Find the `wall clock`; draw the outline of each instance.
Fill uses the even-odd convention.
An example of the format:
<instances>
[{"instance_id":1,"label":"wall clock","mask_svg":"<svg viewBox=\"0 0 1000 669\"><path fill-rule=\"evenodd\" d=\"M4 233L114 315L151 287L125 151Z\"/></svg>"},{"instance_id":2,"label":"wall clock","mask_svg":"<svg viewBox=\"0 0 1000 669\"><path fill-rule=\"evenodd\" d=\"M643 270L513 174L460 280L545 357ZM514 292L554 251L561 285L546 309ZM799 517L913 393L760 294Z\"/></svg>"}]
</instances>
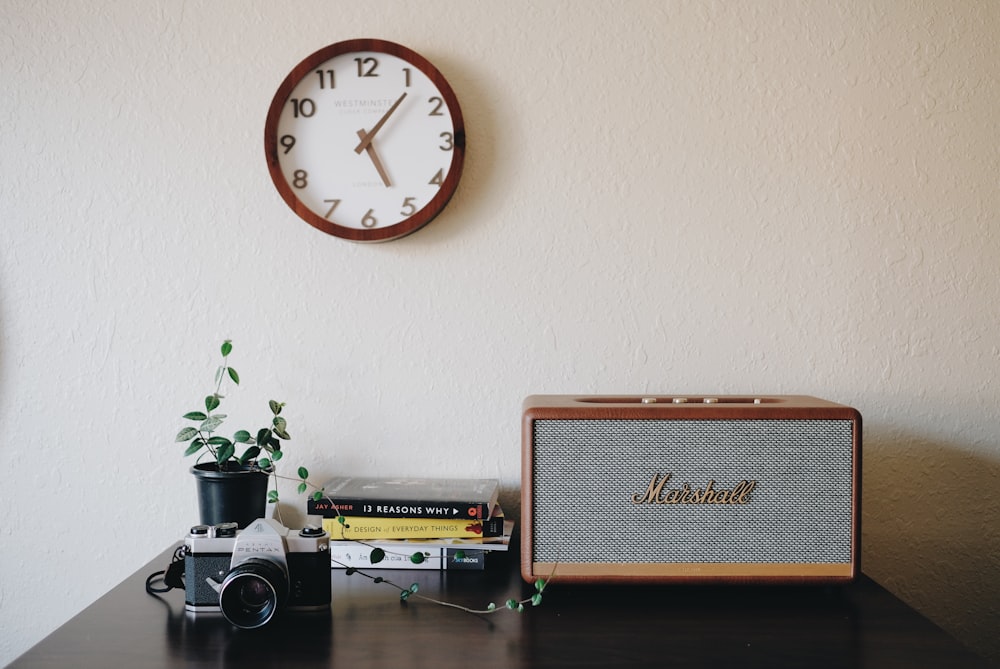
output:
<instances>
[{"instance_id":1,"label":"wall clock","mask_svg":"<svg viewBox=\"0 0 1000 669\"><path fill-rule=\"evenodd\" d=\"M420 229L441 212L456 191L462 170L465 150L464 120L455 94L441 73L428 60L404 46L380 39L356 39L336 43L320 49L295 66L276 91L266 116L264 143L270 177L283 199L299 217L325 233L353 241L372 242L394 240Z\"/></svg>"}]
</instances>

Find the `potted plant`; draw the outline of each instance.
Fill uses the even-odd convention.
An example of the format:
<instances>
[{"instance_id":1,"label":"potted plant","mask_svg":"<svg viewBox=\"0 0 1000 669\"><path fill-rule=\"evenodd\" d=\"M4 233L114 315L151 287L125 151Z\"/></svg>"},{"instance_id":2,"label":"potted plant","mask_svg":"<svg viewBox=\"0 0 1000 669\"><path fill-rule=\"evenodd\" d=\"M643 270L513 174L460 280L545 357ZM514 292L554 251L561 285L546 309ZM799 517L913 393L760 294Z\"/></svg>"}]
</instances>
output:
<instances>
[{"instance_id":1,"label":"potted plant","mask_svg":"<svg viewBox=\"0 0 1000 669\"><path fill-rule=\"evenodd\" d=\"M265 516L268 478L274 471L273 463L282 457L281 440L289 440L286 421L280 414L285 404L273 400L269 401L270 423L253 433L246 430L237 430L230 438L217 433L227 416L218 412L223 396L221 392L227 379L235 385L239 385L239 374L227 362L232 349L232 341L226 340L221 345L222 363L216 371L214 392L204 398L204 408L186 413L183 418L196 424L181 429L176 436L176 442L189 442L185 456L198 454L199 461L190 469L196 478L201 523L213 525L224 522L236 522L241 529L254 520Z\"/></svg>"}]
</instances>

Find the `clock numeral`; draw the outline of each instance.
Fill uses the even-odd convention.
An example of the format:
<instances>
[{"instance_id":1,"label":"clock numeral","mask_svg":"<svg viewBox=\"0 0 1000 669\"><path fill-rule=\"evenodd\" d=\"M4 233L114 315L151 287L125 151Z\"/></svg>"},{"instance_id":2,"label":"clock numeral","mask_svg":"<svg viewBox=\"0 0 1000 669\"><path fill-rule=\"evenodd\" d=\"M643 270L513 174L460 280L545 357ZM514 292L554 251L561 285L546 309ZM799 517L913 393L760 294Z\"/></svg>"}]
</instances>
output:
<instances>
[{"instance_id":1,"label":"clock numeral","mask_svg":"<svg viewBox=\"0 0 1000 669\"><path fill-rule=\"evenodd\" d=\"M292 183L293 187L300 189L304 188L308 186L308 175L307 171L303 170L297 170L293 172L293 179Z\"/></svg>"},{"instance_id":2,"label":"clock numeral","mask_svg":"<svg viewBox=\"0 0 1000 669\"><path fill-rule=\"evenodd\" d=\"M362 226L366 228L371 228L375 227L378 223L377 219L373 216L374 209L369 209L367 213L362 217L361 222Z\"/></svg>"},{"instance_id":3,"label":"clock numeral","mask_svg":"<svg viewBox=\"0 0 1000 669\"><path fill-rule=\"evenodd\" d=\"M452 132L443 132L439 135L444 141L444 145L438 147L443 151L451 151L454 147L454 138Z\"/></svg>"},{"instance_id":4,"label":"clock numeral","mask_svg":"<svg viewBox=\"0 0 1000 669\"><path fill-rule=\"evenodd\" d=\"M444 115L442 111L444 107L444 102L442 98L436 96L432 96L428 101L432 108L428 115L431 116L442 116Z\"/></svg>"},{"instance_id":5,"label":"clock numeral","mask_svg":"<svg viewBox=\"0 0 1000 669\"><path fill-rule=\"evenodd\" d=\"M357 77L376 77L380 75L376 72L379 63L377 59L373 57L368 57L364 58L355 58L354 60L357 65Z\"/></svg>"},{"instance_id":6,"label":"clock numeral","mask_svg":"<svg viewBox=\"0 0 1000 669\"><path fill-rule=\"evenodd\" d=\"M329 219L341 201L340 199L325 199L324 202L325 203L331 204L324 217L327 219Z\"/></svg>"},{"instance_id":7,"label":"clock numeral","mask_svg":"<svg viewBox=\"0 0 1000 669\"><path fill-rule=\"evenodd\" d=\"M404 73L405 87L411 87L411 68L401 68Z\"/></svg>"},{"instance_id":8,"label":"clock numeral","mask_svg":"<svg viewBox=\"0 0 1000 669\"><path fill-rule=\"evenodd\" d=\"M285 149L283 153L288 154L295 144L296 142L294 136L290 135L283 135L279 141L280 145Z\"/></svg>"},{"instance_id":9,"label":"clock numeral","mask_svg":"<svg viewBox=\"0 0 1000 669\"><path fill-rule=\"evenodd\" d=\"M331 89L335 88L335 72L331 69L326 70L316 70L315 73L319 78L320 89L325 89L329 87ZM328 81L329 86L326 85Z\"/></svg>"},{"instance_id":10,"label":"clock numeral","mask_svg":"<svg viewBox=\"0 0 1000 669\"><path fill-rule=\"evenodd\" d=\"M417 212L417 208L414 203L415 197L408 197L404 199L401 211L400 212L401 215L407 217L411 216Z\"/></svg>"},{"instance_id":11,"label":"clock numeral","mask_svg":"<svg viewBox=\"0 0 1000 669\"><path fill-rule=\"evenodd\" d=\"M442 185L444 176L443 173L443 169L439 169L438 171L432 178L428 183L432 185L436 185L438 186Z\"/></svg>"},{"instance_id":12,"label":"clock numeral","mask_svg":"<svg viewBox=\"0 0 1000 669\"><path fill-rule=\"evenodd\" d=\"M301 99L291 99L290 101L293 107L293 115L295 118L302 117L308 118L313 116L316 110L316 106L313 100L309 98L303 98Z\"/></svg>"}]
</instances>

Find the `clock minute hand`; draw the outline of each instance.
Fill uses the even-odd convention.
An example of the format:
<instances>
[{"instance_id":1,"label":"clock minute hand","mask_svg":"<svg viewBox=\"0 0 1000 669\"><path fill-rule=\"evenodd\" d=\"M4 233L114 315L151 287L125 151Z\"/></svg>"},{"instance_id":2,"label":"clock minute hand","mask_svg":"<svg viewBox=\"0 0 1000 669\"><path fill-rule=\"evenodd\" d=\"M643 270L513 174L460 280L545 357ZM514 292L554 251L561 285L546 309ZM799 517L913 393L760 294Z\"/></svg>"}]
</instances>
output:
<instances>
[{"instance_id":1,"label":"clock minute hand","mask_svg":"<svg viewBox=\"0 0 1000 669\"><path fill-rule=\"evenodd\" d=\"M379 120L372 129L372 130L365 135L355 149L355 152L359 154L368 147L376 134L385 123L390 116L398 107L406 96L407 92L404 92Z\"/></svg>"}]
</instances>

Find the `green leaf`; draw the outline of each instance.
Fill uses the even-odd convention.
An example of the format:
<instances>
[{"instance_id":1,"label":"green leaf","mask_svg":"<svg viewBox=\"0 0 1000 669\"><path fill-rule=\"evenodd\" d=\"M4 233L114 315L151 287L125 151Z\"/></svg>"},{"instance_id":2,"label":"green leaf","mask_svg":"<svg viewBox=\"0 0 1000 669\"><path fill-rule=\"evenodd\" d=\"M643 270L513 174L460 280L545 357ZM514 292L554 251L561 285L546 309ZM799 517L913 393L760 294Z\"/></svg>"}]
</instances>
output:
<instances>
[{"instance_id":1,"label":"green leaf","mask_svg":"<svg viewBox=\"0 0 1000 669\"><path fill-rule=\"evenodd\" d=\"M409 591L414 594L418 592L419 588L419 587L418 583L414 582L409 586Z\"/></svg>"},{"instance_id":2,"label":"green leaf","mask_svg":"<svg viewBox=\"0 0 1000 669\"><path fill-rule=\"evenodd\" d=\"M180 442L184 441L188 441L198 435L198 429L191 427L187 427L178 432L175 441Z\"/></svg>"},{"instance_id":3,"label":"green leaf","mask_svg":"<svg viewBox=\"0 0 1000 669\"><path fill-rule=\"evenodd\" d=\"M234 434L233 441L240 443L250 443L252 440L252 436L248 431L244 430L239 430Z\"/></svg>"},{"instance_id":4,"label":"green leaf","mask_svg":"<svg viewBox=\"0 0 1000 669\"><path fill-rule=\"evenodd\" d=\"M193 411L195 412L190 412L184 415L183 418L189 420L200 421L204 420L208 417L205 413L198 411Z\"/></svg>"},{"instance_id":5,"label":"green leaf","mask_svg":"<svg viewBox=\"0 0 1000 669\"><path fill-rule=\"evenodd\" d=\"M278 502L279 500L278 494L277 490L270 490L267 497L269 502L274 503Z\"/></svg>"},{"instance_id":6,"label":"green leaf","mask_svg":"<svg viewBox=\"0 0 1000 669\"><path fill-rule=\"evenodd\" d=\"M262 428L257 432L256 442L263 447L268 447L271 437L271 433L270 429L266 428Z\"/></svg>"},{"instance_id":7,"label":"green leaf","mask_svg":"<svg viewBox=\"0 0 1000 669\"><path fill-rule=\"evenodd\" d=\"M205 442L201 439L196 439L188 446L184 453L184 456L188 456L193 454L199 451L205 447Z\"/></svg>"},{"instance_id":8,"label":"green leaf","mask_svg":"<svg viewBox=\"0 0 1000 669\"><path fill-rule=\"evenodd\" d=\"M273 431L280 438L288 440L290 437L287 432L287 423L284 418L277 416L273 419Z\"/></svg>"},{"instance_id":9,"label":"green leaf","mask_svg":"<svg viewBox=\"0 0 1000 669\"><path fill-rule=\"evenodd\" d=\"M539 593L535 593L531 598L531 602L533 606L540 606L542 601L542 595Z\"/></svg>"},{"instance_id":10,"label":"green leaf","mask_svg":"<svg viewBox=\"0 0 1000 669\"><path fill-rule=\"evenodd\" d=\"M216 446L225 446L232 445L232 442L228 438L221 436L212 436L207 441L208 444Z\"/></svg>"},{"instance_id":11,"label":"green leaf","mask_svg":"<svg viewBox=\"0 0 1000 669\"><path fill-rule=\"evenodd\" d=\"M271 455L273 461L277 461L281 459L283 457L283 453L279 450L274 450Z\"/></svg>"},{"instance_id":12,"label":"green leaf","mask_svg":"<svg viewBox=\"0 0 1000 669\"><path fill-rule=\"evenodd\" d=\"M246 465L246 464L259 455L260 451L259 447L255 446L252 446L247 449L239 459L240 464Z\"/></svg>"},{"instance_id":13,"label":"green leaf","mask_svg":"<svg viewBox=\"0 0 1000 669\"><path fill-rule=\"evenodd\" d=\"M230 378L236 385L239 385L239 375L235 369L231 367L227 367L227 371Z\"/></svg>"},{"instance_id":14,"label":"green leaf","mask_svg":"<svg viewBox=\"0 0 1000 669\"><path fill-rule=\"evenodd\" d=\"M341 525L345 525L346 523L346 517L342 515L337 515L337 520Z\"/></svg>"},{"instance_id":15,"label":"green leaf","mask_svg":"<svg viewBox=\"0 0 1000 669\"><path fill-rule=\"evenodd\" d=\"M228 460L234 455L235 451L235 447L231 444L218 448L217 455L217 463L222 464Z\"/></svg>"},{"instance_id":16,"label":"green leaf","mask_svg":"<svg viewBox=\"0 0 1000 669\"><path fill-rule=\"evenodd\" d=\"M459 560L463 560L465 557L465 552L462 550L457 550L454 555L455 558Z\"/></svg>"},{"instance_id":17,"label":"green leaf","mask_svg":"<svg viewBox=\"0 0 1000 669\"><path fill-rule=\"evenodd\" d=\"M221 346L221 352L223 357L227 357L231 353L232 349L232 345L231 340L226 339Z\"/></svg>"},{"instance_id":18,"label":"green leaf","mask_svg":"<svg viewBox=\"0 0 1000 669\"><path fill-rule=\"evenodd\" d=\"M266 458L258 460L258 465L261 469L266 470L270 469L272 464L270 460Z\"/></svg>"},{"instance_id":19,"label":"green leaf","mask_svg":"<svg viewBox=\"0 0 1000 669\"><path fill-rule=\"evenodd\" d=\"M304 479L308 479L309 475L309 474L308 470L304 467L299 466L298 470L298 474L299 478Z\"/></svg>"},{"instance_id":20,"label":"green leaf","mask_svg":"<svg viewBox=\"0 0 1000 669\"><path fill-rule=\"evenodd\" d=\"M306 492L308 488L307 483L303 482L298 485L297 490L298 494L302 494Z\"/></svg>"},{"instance_id":21,"label":"green leaf","mask_svg":"<svg viewBox=\"0 0 1000 669\"><path fill-rule=\"evenodd\" d=\"M406 602L409 598L411 593L407 590L403 590L400 594L400 600Z\"/></svg>"},{"instance_id":22,"label":"green leaf","mask_svg":"<svg viewBox=\"0 0 1000 669\"><path fill-rule=\"evenodd\" d=\"M214 416L203 421L199 427L200 430L206 432L212 432L220 426L224 422L221 418Z\"/></svg>"},{"instance_id":23,"label":"green leaf","mask_svg":"<svg viewBox=\"0 0 1000 669\"><path fill-rule=\"evenodd\" d=\"M541 593L545 588L547 584L546 579L540 578L535 581L534 586L537 592Z\"/></svg>"},{"instance_id":24,"label":"green leaf","mask_svg":"<svg viewBox=\"0 0 1000 669\"><path fill-rule=\"evenodd\" d=\"M216 394L214 394L205 398L205 402L206 410L210 412L217 408L220 404L220 397Z\"/></svg>"},{"instance_id":25,"label":"green leaf","mask_svg":"<svg viewBox=\"0 0 1000 669\"><path fill-rule=\"evenodd\" d=\"M519 605L518 601L512 598L507 600L506 605L507 608L512 610L516 610Z\"/></svg>"},{"instance_id":26,"label":"green leaf","mask_svg":"<svg viewBox=\"0 0 1000 669\"><path fill-rule=\"evenodd\" d=\"M415 552L409 558L411 563L416 564L422 564L425 560L425 555L420 552Z\"/></svg>"},{"instance_id":27,"label":"green leaf","mask_svg":"<svg viewBox=\"0 0 1000 669\"><path fill-rule=\"evenodd\" d=\"M321 501L323 498L323 492L318 490L313 493L312 498L315 501Z\"/></svg>"},{"instance_id":28,"label":"green leaf","mask_svg":"<svg viewBox=\"0 0 1000 669\"><path fill-rule=\"evenodd\" d=\"M270 400L269 405L271 412L276 416L280 413L285 404L284 403L280 403L274 400Z\"/></svg>"},{"instance_id":29,"label":"green leaf","mask_svg":"<svg viewBox=\"0 0 1000 669\"><path fill-rule=\"evenodd\" d=\"M492 602L490 602L487 607L488 612L489 611L492 611L496 609L496 604Z\"/></svg>"},{"instance_id":30,"label":"green leaf","mask_svg":"<svg viewBox=\"0 0 1000 669\"><path fill-rule=\"evenodd\" d=\"M371 564L377 564L381 562L385 559L385 551L380 548L374 548L371 552L370 556L370 560Z\"/></svg>"}]
</instances>

